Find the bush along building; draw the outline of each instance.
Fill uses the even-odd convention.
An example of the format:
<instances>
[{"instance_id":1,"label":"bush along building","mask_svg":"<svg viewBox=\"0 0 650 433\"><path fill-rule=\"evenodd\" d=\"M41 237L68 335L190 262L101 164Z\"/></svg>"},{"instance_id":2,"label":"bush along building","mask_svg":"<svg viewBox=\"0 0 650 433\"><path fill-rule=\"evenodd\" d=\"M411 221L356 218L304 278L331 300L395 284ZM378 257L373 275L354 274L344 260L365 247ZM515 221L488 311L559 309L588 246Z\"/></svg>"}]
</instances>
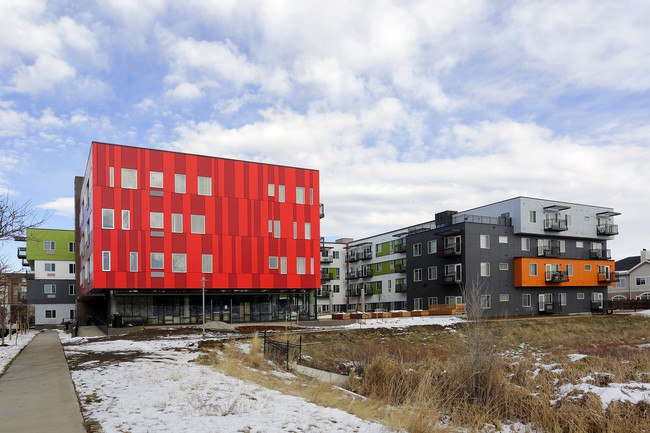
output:
<instances>
[{"instance_id":1,"label":"bush along building","mask_svg":"<svg viewBox=\"0 0 650 433\"><path fill-rule=\"evenodd\" d=\"M26 232L26 247L18 247L18 258L23 260L23 265L29 267L34 274L28 274L26 302L34 309L34 322L37 326L58 324L64 321L76 319L76 299L75 232L70 230L38 229L28 228Z\"/></svg>"},{"instance_id":2,"label":"bush along building","mask_svg":"<svg viewBox=\"0 0 650 433\"><path fill-rule=\"evenodd\" d=\"M75 179L76 226L78 242L79 314L82 321L88 316L109 318L118 312L123 319L153 324L199 323L205 313L206 320L253 321L308 319L316 317L316 293L320 286L320 219L323 215L323 206L319 204L319 172L313 170L93 142L84 176ZM203 285L205 289L205 312L201 310Z\"/></svg>"},{"instance_id":3,"label":"bush along building","mask_svg":"<svg viewBox=\"0 0 650 433\"><path fill-rule=\"evenodd\" d=\"M426 309L429 304L462 302L463 288L479 287L481 291L480 302L486 316L506 316L603 311L608 288L615 283L615 266L607 244L618 232L618 227L613 222L613 217L619 214L610 208L523 197L519 197L460 212L448 211L436 214L434 227L410 232L406 237L408 309Z\"/></svg>"}]
</instances>

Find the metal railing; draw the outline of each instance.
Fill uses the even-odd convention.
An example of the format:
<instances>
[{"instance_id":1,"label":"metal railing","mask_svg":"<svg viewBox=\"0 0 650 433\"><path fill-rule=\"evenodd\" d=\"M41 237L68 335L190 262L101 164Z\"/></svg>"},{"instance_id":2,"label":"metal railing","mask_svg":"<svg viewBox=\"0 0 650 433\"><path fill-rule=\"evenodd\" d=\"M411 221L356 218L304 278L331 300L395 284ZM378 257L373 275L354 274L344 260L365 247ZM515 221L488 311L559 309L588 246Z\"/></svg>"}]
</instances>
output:
<instances>
[{"instance_id":1,"label":"metal railing","mask_svg":"<svg viewBox=\"0 0 650 433\"><path fill-rule=\"evenodd\" d=\"M267 330L265 330L263 339L264 341L264 353L265 357L268 355L282 362L286 362L286 369L289 370L290 366L290 353L292 349L298 351L298 361L302 360L302 336L300 336L299 343L291 343L288 339L285 341L274 340L271 336L267 334Z\"/></svg>"}]
</instances>

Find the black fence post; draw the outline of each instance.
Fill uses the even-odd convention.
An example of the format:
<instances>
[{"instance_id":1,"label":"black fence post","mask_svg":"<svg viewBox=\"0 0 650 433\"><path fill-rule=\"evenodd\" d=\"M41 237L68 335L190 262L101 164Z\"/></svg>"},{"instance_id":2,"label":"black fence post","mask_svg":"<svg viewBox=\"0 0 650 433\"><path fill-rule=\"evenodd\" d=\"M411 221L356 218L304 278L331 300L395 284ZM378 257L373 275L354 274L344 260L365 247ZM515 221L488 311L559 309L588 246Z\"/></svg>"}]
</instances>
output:
<instances>
[{"instance_id":1,"label":"black fence post","mask_svg":"<svg viewBox=\"0 0 650 433\"><path fill-rule=\"evenodd\" d=\"M287 338L286 347L286 356L287 370L289 370L289 341Z\"/></svg>"},{"instance_id":2,"label":"black fence post","mask_svg":"<svg viewBox=\"0 0 650 433\"><path fill-rule=\"evenodd\" d=\"M264 355L266 355L266 351L267 337L267 330L264 330L264 338L263 336L264 340Z\"/></svg>"}]
</instances>

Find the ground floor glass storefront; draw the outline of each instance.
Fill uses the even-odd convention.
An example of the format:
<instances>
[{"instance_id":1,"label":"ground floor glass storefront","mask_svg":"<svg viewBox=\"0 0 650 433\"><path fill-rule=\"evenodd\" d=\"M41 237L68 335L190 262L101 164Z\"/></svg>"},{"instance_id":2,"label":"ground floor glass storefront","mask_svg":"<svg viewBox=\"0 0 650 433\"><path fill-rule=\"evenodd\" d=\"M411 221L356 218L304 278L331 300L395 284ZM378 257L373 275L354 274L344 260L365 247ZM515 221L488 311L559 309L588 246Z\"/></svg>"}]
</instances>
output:
<instances>
[{"instance_id":1,"label":"ground floor glass storefront","mask_svg":"<svg viewBox=\"0 0 650 433\"><path fill-rule=\"evenodd\" d=\"M315 290L284 291L279 293L245 292L227 292L206 290L205 295L205 321L246 322L311 320L316 319L315 302ZM199 324L203 321L201 291L157 291L153 293L146 293L142 291L112 290L109 297L110 316L119 313L125 323L143 323L147 325L186 324Z\"/></svg>"}]
</instances>

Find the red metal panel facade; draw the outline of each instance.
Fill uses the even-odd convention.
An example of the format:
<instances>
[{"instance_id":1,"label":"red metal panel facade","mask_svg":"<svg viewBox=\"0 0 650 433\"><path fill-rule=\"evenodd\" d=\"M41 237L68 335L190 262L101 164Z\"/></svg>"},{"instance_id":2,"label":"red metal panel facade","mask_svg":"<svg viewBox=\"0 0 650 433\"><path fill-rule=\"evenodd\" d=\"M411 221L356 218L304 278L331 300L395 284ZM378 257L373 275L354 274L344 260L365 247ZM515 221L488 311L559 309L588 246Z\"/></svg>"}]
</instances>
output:
<instances>
[{"instance_id":1,"label":"red metal panel facade","mask_svg":"<svg viewBox=\"0 0 650 433\"><path fill-rule=\"evenodd\" d=\"M80 279L82 296L94 289L201 289L201 278L207 277L206 288L221 289L317 289L320 285L320 244L319 172L313 170L93 142L80 199L81 218L80 263L82 267ZM122 168L137 170L137 184L135 189L122 187ZM192 215L205 217L205 234L191 233ZM186 258L186 271L173 272L172 254L184 254ZM102 228L102 209L112 209L114 214L113 228ZM209 195L198 195L198 176L210 179L211 190ZM151 269L151 253L164 253L164 269ZM155 188L150 185L150 171L163 172L163 188ZM151 212L163 213L163 229L151 229ZM202 258L204 254L212 254L212 273L202 273ZM172 233L172 214L182 214L182 231ZM175 178L177 174L185 175L185 193L175 192ZM129 211L129 229L122 229L122 210ZM137 253L137 271L131 271L130 253ZM103 270L104 252L110 252L109 270ZM278 257L278 269L270 269L269 256ZM304 188L304 204L297 202L298 188ZM304 258L304 274L298 272L298 258ZM286 259L286 274L280 264ZM273 185L273 196L269 195L269 184ZM279 238L275 230L277 223L280 229ZM279 196L284 188L284 202Z\"/></svg>"}]
</instances>

